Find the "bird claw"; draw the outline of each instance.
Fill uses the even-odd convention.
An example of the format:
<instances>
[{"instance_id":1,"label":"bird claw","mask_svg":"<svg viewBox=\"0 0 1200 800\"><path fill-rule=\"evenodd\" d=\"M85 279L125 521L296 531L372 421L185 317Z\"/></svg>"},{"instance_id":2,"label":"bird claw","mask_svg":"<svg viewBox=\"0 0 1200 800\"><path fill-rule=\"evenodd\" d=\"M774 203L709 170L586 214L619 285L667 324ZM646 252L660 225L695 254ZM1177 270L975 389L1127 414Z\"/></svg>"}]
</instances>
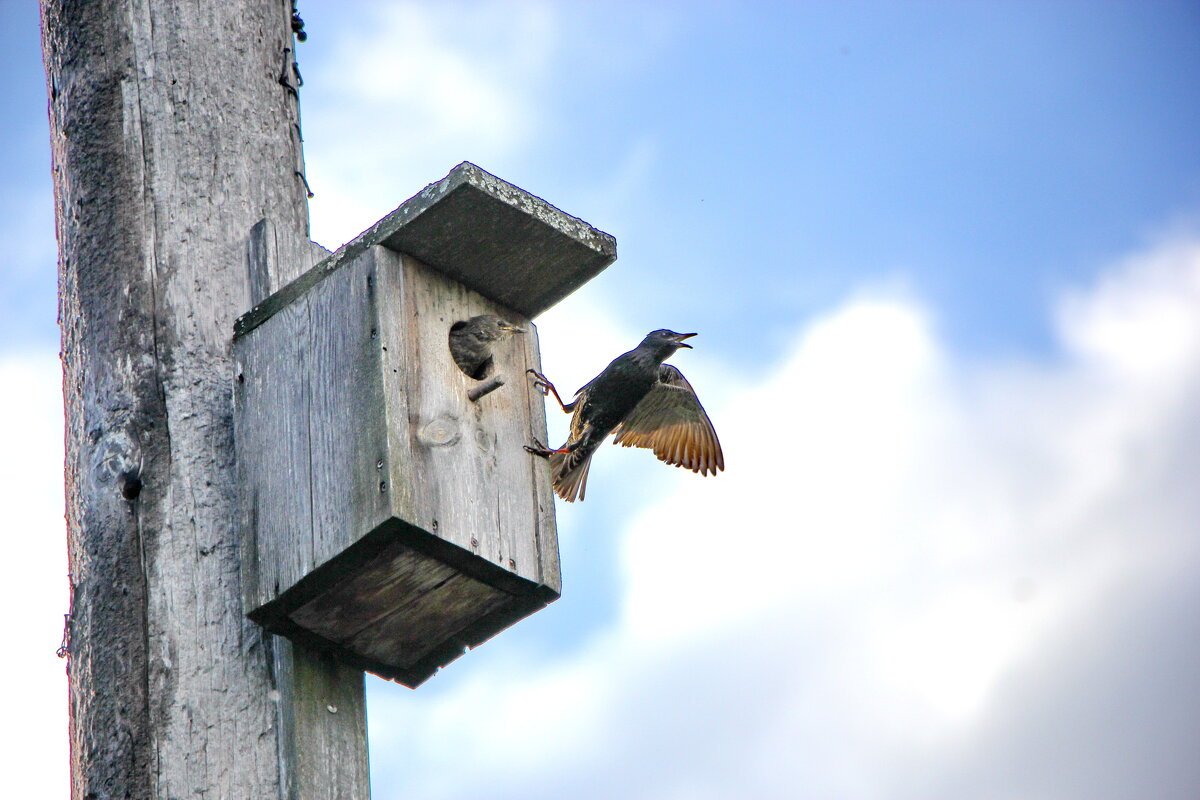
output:
<instances>
[{"instance_id":1,"label":"bird claw","mask_svg":"<svg viewBox=\"0 0 1200 800\"><path fill-rule=\"evenodd\" d=\"M544 396L548 396L553 386L547 378L541 373L531 368L526 372L534 376L533 386Z\"/></svg>"},{"instance_id":2,"label":"bird claw","mask_svg":"<svg viewBox=\"0 0 1200 800\"><path fill-rule=\"evenodd\" d=\"M569 404L565 404L556 389L553 383L541 373L529 367L526 372L534 376L533 387L545 397L552 394L564 412L569 413L574 409L575 403Z\"/></svg>"},{"instance_id":3,"label":"bird claw","mask_svg":"<svg viewBox=\"0 0 1200 800\"><path fill-rule=\"evenodd\" d=\"M574 450L576 445L569 444L559 449L550 449L535 438L532 438L532 445L524 445L522 449L531 454L546 458L553 454L568 454Z\"/></svg>"}]
</instances>

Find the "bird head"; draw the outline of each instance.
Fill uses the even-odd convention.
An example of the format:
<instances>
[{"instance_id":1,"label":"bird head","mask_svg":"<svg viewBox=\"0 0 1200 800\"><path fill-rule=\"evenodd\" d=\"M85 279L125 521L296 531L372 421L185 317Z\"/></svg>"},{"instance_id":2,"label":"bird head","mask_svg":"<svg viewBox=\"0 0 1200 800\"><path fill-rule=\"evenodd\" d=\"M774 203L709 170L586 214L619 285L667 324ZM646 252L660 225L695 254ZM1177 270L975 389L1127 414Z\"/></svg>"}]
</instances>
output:
<instances>
[{"instance_id":1,"label":"bird head","mask_svg":"<svg viewBox=\"0 0 1200 800\"><path fill-rule=\"evenodd\" d=\"M641 347L653 350L656 354L660 354L659 360L667 358L677 350L681 348L691 349L691 345L683 341L698 334L695 333L678 333L664 329L659 329L648 334L641 343Z\"/></svg>"},{"instance_id":2,"label":"bird head","mask_svg":"<svg viewBox=\"0 0 1200 800\"><path fill-rule=\"evenodd\" d=\"M520 327L492 314L486 314L473 317L465 323L465 329L483 341L495 341L512 334L522 334L526 332Z\"/></svg>"}]
</instances>

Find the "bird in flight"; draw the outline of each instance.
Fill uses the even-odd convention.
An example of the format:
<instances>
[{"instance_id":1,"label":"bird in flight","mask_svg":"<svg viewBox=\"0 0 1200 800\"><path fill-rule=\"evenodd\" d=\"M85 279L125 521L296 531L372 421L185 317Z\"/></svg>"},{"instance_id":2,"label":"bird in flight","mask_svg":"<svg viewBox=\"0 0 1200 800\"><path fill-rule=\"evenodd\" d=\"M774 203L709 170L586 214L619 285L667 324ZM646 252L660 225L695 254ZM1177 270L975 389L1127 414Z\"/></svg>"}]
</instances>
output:
<instances>
[{"instance_id":1,"label":"bird in flight","mask_svg":"<svg viewBox=\"0 0 1200 800\"><path fill-rule=\"evenodd\" d=\"M584 499L587 474L593 453L610 433L615 434L614 444L652 449L658 460L708 476L724 469L723 455L715 429L690 384L676 367L662 363L680 348L692 348L685 340L697 334L658 330L649 333L636 348L617 357L595 378L576 392L573 402L565 404L551 382L533 369L534 384L545 396L552 393L565 413L572 413L568 442L554 451L535 441L526 451L550 460L553 489L561 498L570 502Z\"/></svg>"},{"instance_id":2,"label":"bird in flight","mask_svg":"<svg viewBox=\"0 0 1200 800\"><path fill-rule=\"evenodd\" d=\"M492 344L508 335L524 333L523 329L493 314L485 314L472 317L468 320L456 322L451 327L449 335L449 346L453 359L462 372L476 381L486 376L488 366L492 360Z\"/></svg>"}]
</instances>

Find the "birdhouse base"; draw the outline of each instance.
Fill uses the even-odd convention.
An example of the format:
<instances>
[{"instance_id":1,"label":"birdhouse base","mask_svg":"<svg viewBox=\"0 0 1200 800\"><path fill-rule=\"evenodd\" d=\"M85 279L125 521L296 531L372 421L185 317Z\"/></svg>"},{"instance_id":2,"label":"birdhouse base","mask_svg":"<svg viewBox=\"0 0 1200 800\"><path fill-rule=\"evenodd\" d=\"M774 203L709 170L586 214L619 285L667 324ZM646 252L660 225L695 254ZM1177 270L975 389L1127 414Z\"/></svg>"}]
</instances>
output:
<instances>
[{"instance_id":1,"label":"birdhouse base","mask_svg":"<svg viewBox=\"0 0 1200 800\"><path fill-rule=\"evenodd\" d=\"M446 664L557 598L559 594L545 585L529 581L417 527L395 518L388 520L339 555L314 570L279 597L251 612L248 616L272 632L309 646L328 651L347 663L414 688Z\"/></svg>"}]
</instances>

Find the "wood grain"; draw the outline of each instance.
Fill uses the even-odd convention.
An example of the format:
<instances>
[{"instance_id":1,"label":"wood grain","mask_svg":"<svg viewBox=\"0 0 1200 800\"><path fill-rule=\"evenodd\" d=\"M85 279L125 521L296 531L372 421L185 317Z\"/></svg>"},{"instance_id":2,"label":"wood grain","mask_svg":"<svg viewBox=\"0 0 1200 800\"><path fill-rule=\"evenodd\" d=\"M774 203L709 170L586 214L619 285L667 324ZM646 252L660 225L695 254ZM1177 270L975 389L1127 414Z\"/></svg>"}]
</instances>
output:
<instances>
[{"instance_id":1,"label":"wood grain","mask_svg":"<svg viewBox=\"0 0 1200 800\"><path fill-rule=\"evenodd\" d=\"M546 201L487 172L470 162L461 162L442 180L432 183L334 253L320 267L283 286L236 321L237 335L243 335L368 249L382 245L395 252L407 253L467 288L529 318L535 317L593 278L616 259L616 239L553 206Z\"/></svg>"},{"instance_id":2,"label":"wood grain","mask_svg":"<svg viewBox=\"0 0 1200 800\"><path fill-rule=\"evenodd\" d=\"M302 165L296 96L278 81L294 50L287 1L218 0L85 3L43 0L42 33L48 88L60 273L66 425L67 528L74 597L70 660L72 791L74 798L364 798L368 796L360 676L325 670L323 685L314 684L307 655L279 658L289 647L243 617L243 581L253 578L239 527L239 482L235 465L231 382L236 374L229 343L234 321L258 296L291 282L323 255L307 242L307 206L297 168ZM245 514L266 517L304 515L265 485ZM326 692L341 692L338 724L316 723L306 710ZM307 480L298 453L289 453L282 482ZM332 737L341 744L315 750L340 757L309 759L305 746ZM304 433L291 430L287 448L303 449ZM263 215L255 255L248 239ZM308 760L304 778L289 769ZM299 402L280 387L280 403Z\"/></svg>"},{"instance_id":3,"label":"wood grain","mask_svg":"<svg viewBox=\"0 0 1200 800\"><path fill-rule=\"evenodd\" d=\"M238 446L248 467L245 477L258 569L246 600L248 612L271 629L295 636L299 630L363 663L383 663L424 680L436 653L458 654L450 644L466 628L477 643L558 595L560 584L555 528L546 464L522 450L529 437L545 437L544 411L524 372L538 364L536 331L526 318L485 298L410 257L376 246L364 249L316 282L301 278L307 288L234 340L243 375L237 387ZM505 384L473 402L469 390L481 384L460 372L449 353L448 336L453 323L483 313L496 313L527 330L496 344L491 377ZM421 545L417 554L384 532L393 528Z\"/></svg>"}]
</instances>

